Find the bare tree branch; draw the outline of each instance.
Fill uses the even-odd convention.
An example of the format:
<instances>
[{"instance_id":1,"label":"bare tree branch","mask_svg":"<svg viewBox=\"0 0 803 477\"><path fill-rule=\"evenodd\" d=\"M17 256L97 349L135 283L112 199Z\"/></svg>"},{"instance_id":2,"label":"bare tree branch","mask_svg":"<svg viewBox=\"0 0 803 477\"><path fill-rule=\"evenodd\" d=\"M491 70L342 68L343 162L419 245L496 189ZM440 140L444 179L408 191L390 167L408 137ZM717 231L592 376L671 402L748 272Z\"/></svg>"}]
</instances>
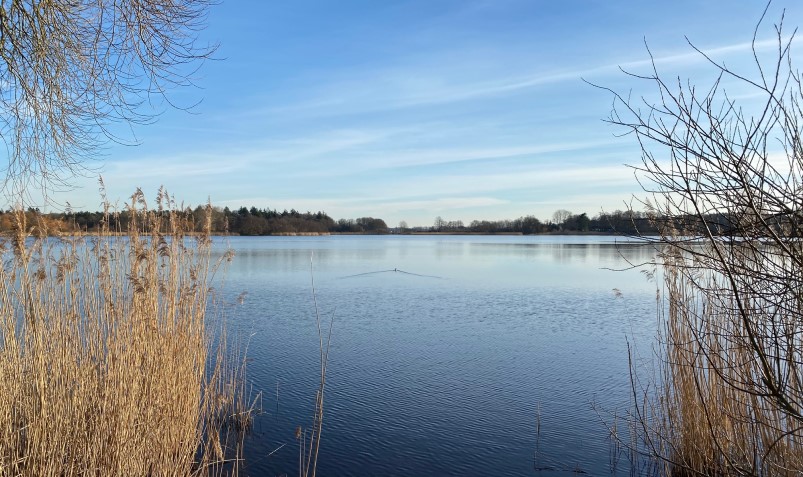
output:
<instances>
[{"instance_id":1,"label":"bare tree branch","mask_svg":"<svg viewBox=\"0 0 803 477\"><path fill-rule=\"evenodd\" d=\"M215 50L214 45L200 45L196 34L204 28L208 7L213 0L1 0L0 5L0 137L5 146L7 157L4 191L19 198L32 189L44 192L57 188L68 187L72 176L92 169L87 164L98 147L110 141L125 142L126 138L114 133L116 125L150 123L159 113L152 101L158 98L174 106L167 95L172 88L192 85L192 75L203 60Z\"/></svg>"}]
</instances>

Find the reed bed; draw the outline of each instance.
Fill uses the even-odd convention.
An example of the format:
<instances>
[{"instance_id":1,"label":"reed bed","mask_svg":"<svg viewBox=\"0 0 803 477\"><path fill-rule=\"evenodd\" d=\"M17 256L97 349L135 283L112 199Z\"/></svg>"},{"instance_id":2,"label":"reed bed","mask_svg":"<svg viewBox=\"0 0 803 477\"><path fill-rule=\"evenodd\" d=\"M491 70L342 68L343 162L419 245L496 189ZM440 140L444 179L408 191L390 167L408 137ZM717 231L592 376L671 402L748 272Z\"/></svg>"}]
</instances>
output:
<instances>
[{"instance_id":1,"label":"reed bed","mask_svg":"<svg viewBox=\"0 0 803 477\"><path fill-rule=\"evenodd\" d=\"M803 474L803 428L800 416L799 397L803 395L803 321L801 317L801 290L794 271L797 264L787 259L774 257L773 246L738 244L728 251L730 264L740 264L741 268L731 267L728 273L711 267L703 258L713 255L711 248L719 245L701 244L694 255L670 248L663 256L666 305L662 308L658 371L649 384L634 382L635 413L632 422L639 438L633 445L650 458L649 473L654 475L759 476L790 476ZM786 277L782 282L768 279L767 272ZM784 268L791 274L777 273Z\"/></svg>"},{"instance_id":2,"label":"reed bed","mask_svg":"<svg viewBox=\"0 0 803 477\"><path fill-rule=\"evenodd\" d=\"M0 280L0 475L142 475L181 476L238 473L240 437L249 424L251 406L244 396L244 361L226 349L226 338L219 321L206 317L213 296L209 283L221 263L212 263L208 207L207 224L199 226L162 191L155 209L149 209L140 190L126 207L131 217L124 235L109 227L114 215L107 204L104 225L98 234L49 237L42 226L27 223L24 212L15 213L15 233L3 243ZM186 236L194 228L203 232Z\"/></svg>"}]
</instances>

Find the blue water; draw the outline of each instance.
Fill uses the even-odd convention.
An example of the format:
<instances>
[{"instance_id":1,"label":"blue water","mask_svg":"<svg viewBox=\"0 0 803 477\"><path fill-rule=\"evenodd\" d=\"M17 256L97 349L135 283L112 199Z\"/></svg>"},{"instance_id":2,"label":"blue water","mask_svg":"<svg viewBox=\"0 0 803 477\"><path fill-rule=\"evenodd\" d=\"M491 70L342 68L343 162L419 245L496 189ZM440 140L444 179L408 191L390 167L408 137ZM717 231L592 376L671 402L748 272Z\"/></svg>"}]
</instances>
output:
<instances>
[{"instance_id":1,"label":"blue water","mask_svg":"<svg viewBox=\"0 0 803 477\"><path fill-rule=\"evenodd\" d=\"M232 302L225 315L240 337L249 336L249 377L255 390L263 391L263 414L257 418L245 452L247 475L298 475L298 443L294 437L296 426L310 428L319 369L319 353L310 270L312 264L318 309L325 319L334 316L325 401L324 426L318 468L320 476L373 475L379 476L496 475L552 476L579 470L591 475L610 475L611 448L605 423L611 420L599 410L623 412L629 408L627 340L640 345L647 356L656 325L656 286L637 269L614 271L652 259L653 249L611 237L433 236L336 236L328 237L243 237L220 239L215 250L231 247L237 255L217 285ZM246 291L241 304L233 298Z\"/></svg>"}]
</instances>

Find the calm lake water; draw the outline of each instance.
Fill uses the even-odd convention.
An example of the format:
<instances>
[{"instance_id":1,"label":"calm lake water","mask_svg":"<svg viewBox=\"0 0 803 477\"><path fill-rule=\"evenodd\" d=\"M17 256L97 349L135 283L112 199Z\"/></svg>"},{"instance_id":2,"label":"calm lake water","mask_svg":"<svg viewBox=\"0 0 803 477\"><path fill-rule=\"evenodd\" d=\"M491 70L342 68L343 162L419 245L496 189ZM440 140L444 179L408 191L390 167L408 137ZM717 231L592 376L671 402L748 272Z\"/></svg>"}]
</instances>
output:
<instances>
[{"instance_id":1,"label":"calm lake water","mask_svg":"<svg viewBox=\"0 0 803 477\"><path fill-rule=\"evenodd\" d=\"M219 251L227 244L237 253L221 286L232 303L227 313L232 327L250 336L248 372L255 390L262 390L264 414L258 417L246 450L247 475L298 475L298 444L294 436L296 426L311 427L319 357L310 275L312 261L319 310L325 315L335 315L326 390L324 426L318 469L320 476L566 475L577 469L591 475L610 475L611 449L605 424L594 407L622 413L629 408L627 339L640 345L642 354L648 355L656 327L656 285L637 270L612 271L651 259L653 249L612 237L498 236L336 236L328 237L243 237L220 239ZM247 291L241 304L233 298Z\"/></svg>"}]
</instances>

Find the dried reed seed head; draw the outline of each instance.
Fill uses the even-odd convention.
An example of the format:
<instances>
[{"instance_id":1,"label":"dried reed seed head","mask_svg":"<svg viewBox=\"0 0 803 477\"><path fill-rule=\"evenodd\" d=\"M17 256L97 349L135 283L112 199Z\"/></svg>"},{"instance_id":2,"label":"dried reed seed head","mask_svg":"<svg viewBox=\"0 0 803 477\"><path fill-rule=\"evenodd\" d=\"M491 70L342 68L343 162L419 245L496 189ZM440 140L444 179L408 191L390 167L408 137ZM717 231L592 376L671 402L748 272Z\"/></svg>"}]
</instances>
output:
<instances>
[{"instance_id":1,"label":"dried reed seed head","mask_svg":"<svg viewBox=\"0 0 803 477\"><path fill-rule=\"evenodd\" d=\"M146 289L145 284L146 280L141 279L134 275L129 275L129 280L135 293L141 294L145 293Z\"/></svg>"},{"instance_id":2,"label":"dried reed seed head","mask_svg":"<svg viewBox=\"0 0 803 477\"><path fill-rule=\"evenodd\" d=\"M25 213L20 209L18 209L13 212L12 231L12 247L15 255L21 258L25 257L26 251L27 227L27 221Z\"/></svg>"},{"instance_id":3,"label":"dried reed seed head","mask_svg":"<svg viewBox=\"0 0 803 477\"><path fill-rule=\"evenodd\" d=\"M165 258L170 256L171 254L170 250L170 246L167 241L163 235L159 235L158 240L157 252L159 256Z\"/></svg>"},{"instance_id":4,"label":"dried reed seed head","mask_svg":"<svg viewBox=\"0 0 803 477\"><path fill-rule=\"evenodd\" d=\"M143 192L139 187L137 189L131 197L130 196L131 202L131 208L133 213L134 209L135 211L137 206L140 206L144 211L148 210L147 204L145 196Z\"/></svg>"},{"instance_id":5,"label":"dried reed seed head","mask_svg":"<svg viewBox=\"0 0 803 477\"><path fill-rule=\"evenodd\" d=\"M149 251L146 249L142 248L140 249L132 251L135 253L135 259L136 263L139 263L147 261L151 258Z\"/></svg>"}]
</instances>

